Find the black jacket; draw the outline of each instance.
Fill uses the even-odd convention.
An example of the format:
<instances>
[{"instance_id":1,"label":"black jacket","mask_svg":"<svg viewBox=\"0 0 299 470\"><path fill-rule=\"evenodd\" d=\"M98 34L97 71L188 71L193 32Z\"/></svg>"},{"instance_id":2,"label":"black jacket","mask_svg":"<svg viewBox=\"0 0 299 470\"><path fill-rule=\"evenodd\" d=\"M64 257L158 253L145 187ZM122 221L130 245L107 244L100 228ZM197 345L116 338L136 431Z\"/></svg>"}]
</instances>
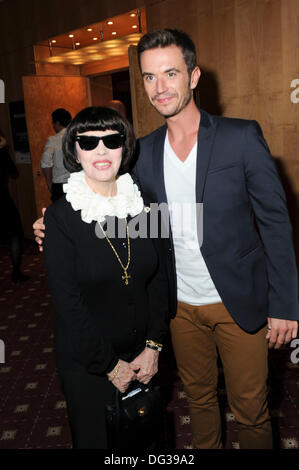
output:
<instances>
[{"instance_id":1,"label":"black jacket","mask_svg":"<svg viewBox=\"0 0 299 470\"><path fill-rule=\"evenodd\" d=\"M127 287L122 279L123 271L106 239L99 239L95 233L96 222L89 224L82 221L80 211L74 211L68 201L63 197L48 208L45 215L45 227L44 256L48 281L55 311L55 333L54 337L56 361L60 370L74 370L84 367L88 372L100 375L105 374L113 369L119 358L130 360L145 347L145 339L151 339L162 344L168 329L169 318L167 300L167 279L164 269L165 263L159 258L164 256L159 239L140 238L130 238L131 248L131 260L128 273L132 276ZM127 238L116 238L111 240L124 264L128 262Z\"/></svg>"}]
</instances>

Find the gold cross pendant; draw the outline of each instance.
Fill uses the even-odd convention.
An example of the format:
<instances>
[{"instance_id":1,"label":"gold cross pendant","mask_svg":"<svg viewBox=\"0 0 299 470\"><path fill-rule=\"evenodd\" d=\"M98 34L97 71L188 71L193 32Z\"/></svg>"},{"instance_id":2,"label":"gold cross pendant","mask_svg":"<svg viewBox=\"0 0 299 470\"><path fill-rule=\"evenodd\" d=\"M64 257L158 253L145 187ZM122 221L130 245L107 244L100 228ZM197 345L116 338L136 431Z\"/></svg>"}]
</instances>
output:
<instances>
[{"instance_id":1,"label":"gold cross pendant","mask_svg":"<svg viewBox=\"0 0 299 470\"><path fill-rule=\"evenodd\" d=\"M124 270L125 274L126 275L122 276L123 281L124 279L125 285L128 285L129 279L130 277L131 279L131 275L128 275L126 270L125 272Z\"/></svg>"}]
</instances>

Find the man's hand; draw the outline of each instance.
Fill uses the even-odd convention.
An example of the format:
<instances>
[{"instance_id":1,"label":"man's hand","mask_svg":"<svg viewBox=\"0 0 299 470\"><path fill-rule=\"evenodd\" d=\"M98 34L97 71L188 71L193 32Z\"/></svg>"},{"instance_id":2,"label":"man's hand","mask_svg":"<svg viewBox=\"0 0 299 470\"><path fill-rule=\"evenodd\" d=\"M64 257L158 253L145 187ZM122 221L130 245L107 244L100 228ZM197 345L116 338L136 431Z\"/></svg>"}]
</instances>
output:
<instances>
[{"instance_id":1,"label":"man's hand","mask_svg":"<svg viewBox=\"0 0 299 470\"><path fill-rule=\"evenodd\" d=\"M145 348L130 364L135 371L139 370L137 374L137 380L145 384L149 383L152 377L157 373L158 369L158 362L159 352L149 348L145 346Z\"/></svg>"},{"instance_id":2,"label":"man's hand","mask_svg":"<svg viewBox=\"0 0 299 470\"><path fill-rule=\"evenodd\" d=\"M46 209L47 208L43 208L42 211L42 217L36 220L33 225L34 233L35 237L35 241L40 245L39 247L39 251L41 252L43 251L43 247L42 246L43 242L42 237L43 239L45 235L43 230L45 230L44 219L44 217L43 219Z\"/></svg>"},{"instance_id":3,"label":"man's hand","mask_svg":"<svg viewBox=\"0 0 299 470\"><path fill-rule=\"evenodd\" d=\"M286 344L297 337L298 329L298 322L296 321L285 320L273 318L268 317L268 331L266 337L267 340L269 340L269 348L279 349L283 344Z\"/></svg>"}]
</instances>

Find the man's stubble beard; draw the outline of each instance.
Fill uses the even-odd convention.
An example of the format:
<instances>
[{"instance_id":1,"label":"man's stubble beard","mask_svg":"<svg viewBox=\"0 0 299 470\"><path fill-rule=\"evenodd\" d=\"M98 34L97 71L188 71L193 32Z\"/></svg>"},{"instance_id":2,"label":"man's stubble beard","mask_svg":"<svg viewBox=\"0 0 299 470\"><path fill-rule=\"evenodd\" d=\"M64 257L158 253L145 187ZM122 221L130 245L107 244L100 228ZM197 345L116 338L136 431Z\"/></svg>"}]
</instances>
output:
<instances>
[{"instance_id":1,"label":"man's stubble beard","mask_svg":"<svg viewBox=\"0 0 299 470\"><path fill-rule=\"evenodd\" d=\"M193 90L188 87L189 92L182 104L182 105L177 107L174 111L168 114L166 113L164 113L158 109L152 101L151 102L151 103L158 113L164 117L165 119L173 117L179 114L190 102L193 95Z\"/></svg>"}]
</instances>

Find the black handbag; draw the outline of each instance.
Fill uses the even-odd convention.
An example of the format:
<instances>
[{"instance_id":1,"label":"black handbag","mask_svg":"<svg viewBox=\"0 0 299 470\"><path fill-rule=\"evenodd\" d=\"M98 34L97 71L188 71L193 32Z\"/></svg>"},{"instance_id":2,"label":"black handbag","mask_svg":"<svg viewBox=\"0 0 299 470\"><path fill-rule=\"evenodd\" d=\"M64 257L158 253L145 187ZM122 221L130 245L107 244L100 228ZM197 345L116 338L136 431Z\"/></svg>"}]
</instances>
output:
<instances>
[{"instance_id":1,"label":"black handbag","mask_svg":"<svg viewBox=\"0 0 299 470\"><path fill-rule=\"evenodd\" d=\"M111 404L106 404L106 422L108 449L118 450L127 449L134 449L138 451L154 448L163 426L163 416L162 403L159 385L152 381L146 385L134 380L128 390L123 395L116 389L115 399L115 403Z\"/></svg>"}]
</instances>

